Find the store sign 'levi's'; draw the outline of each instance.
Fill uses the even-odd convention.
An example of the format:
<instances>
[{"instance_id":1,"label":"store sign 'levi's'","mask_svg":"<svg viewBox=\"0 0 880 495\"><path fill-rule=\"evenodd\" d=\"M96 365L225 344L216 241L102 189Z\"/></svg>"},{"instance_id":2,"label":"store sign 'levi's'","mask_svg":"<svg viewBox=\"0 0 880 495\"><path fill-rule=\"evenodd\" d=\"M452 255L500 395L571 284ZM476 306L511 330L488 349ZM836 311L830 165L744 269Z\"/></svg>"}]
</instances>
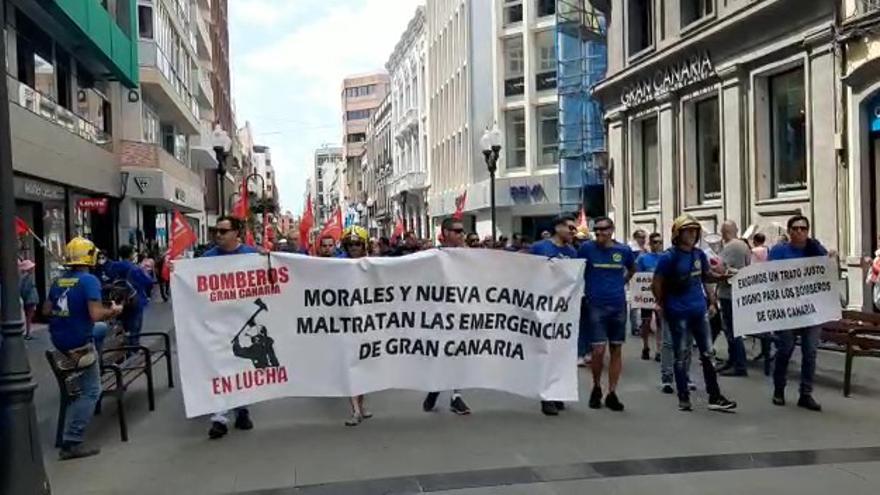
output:
<instances>
[{"instance_id":1,"label":"store sign 'levi's'","mask_svg":"<svg viewBox=\"0 0 880 495\"><path fill-rule=\"evenodd\" d=\"M93 211L102 215L106 213L108 208L108 198L88 198L86 199L81 199L77 200L77 208L83 211Z\"/></svg>"},{"instance_id":2,"label":"store sign 'levi's'","mask_svg":"<svg viewBox=\"0 0 880 495\"><path fill-rule=\"evenodd\" d=\"M446 249L431 250L399 258L325 259L282 253L267 255L237 255L175 262L172 285L174 313L186 414L191 417L276 398L300 396L323 397L346 397L388 389L432 391L459 388L488 388L546 400L577 400L576 345L584 266L579 260L564 260L485 250Z\"/></svg>"},{"instance_id":3,"label":"store sign 'levi's'","mask_svg":"<svg viewBox=\"0 0 880 495\"><path fill-rule=\"evenodd\" d=\"M707 52L700 55L695 55L680 63L659 69L652 78L646 78L633 85L626 87L621 95L621 104L630 107L653 101L669 93L706 80L715 75L715 70Z\"/></svg>"}]
</instances>

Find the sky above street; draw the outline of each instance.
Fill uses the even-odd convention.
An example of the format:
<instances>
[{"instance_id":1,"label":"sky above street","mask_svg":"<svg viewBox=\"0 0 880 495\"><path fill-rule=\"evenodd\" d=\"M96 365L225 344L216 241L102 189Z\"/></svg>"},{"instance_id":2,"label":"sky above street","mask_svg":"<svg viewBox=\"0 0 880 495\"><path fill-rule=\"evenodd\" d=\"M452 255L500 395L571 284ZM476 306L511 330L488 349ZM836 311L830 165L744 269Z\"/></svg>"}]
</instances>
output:
<instances>
[{"instance_id":1,"label":"sky above street","mask_svg":"<svg viewBox=\"0 0 880 495\"><path fill-rule=\"evenodd\" d=\"M342 138L341 84L344 76L384 69L385 64L421 0L229 0L231 74L237 125L242 126L249 120L255 133L255 143L270 146L283 208L297 214L303 210L306 181L313 166L313 151L324 143L339 144Z\"/></svg>"}]
</instances>

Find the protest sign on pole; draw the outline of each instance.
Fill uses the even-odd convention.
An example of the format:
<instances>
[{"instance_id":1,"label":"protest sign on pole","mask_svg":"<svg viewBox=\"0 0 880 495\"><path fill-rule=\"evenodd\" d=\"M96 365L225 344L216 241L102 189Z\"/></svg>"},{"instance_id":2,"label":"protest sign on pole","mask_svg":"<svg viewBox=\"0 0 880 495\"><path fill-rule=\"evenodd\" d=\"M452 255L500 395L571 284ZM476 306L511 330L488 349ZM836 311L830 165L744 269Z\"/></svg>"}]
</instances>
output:
<instances>
[{"instance_id":1,"label":"protest sign on pole","mask_svg":"<svg viewBox=\"0 0 880 495\"><path fill-rule=\"evenodd\" d=\"M630 299L632 308L647 309L655 309L655 302L652 290L653 276L653 272L638 272L634 274L629 283Z\"/></svg>"},{"instance_id":2,"label":"protest sign on pole","mask_svg":"<svg viewBox=\"0 0 880 495\"><path fill-rule=\"evenodd\" d=\"M829 257L811 257L754 264L739 271L731 281L735 336L740 336L813 326L841 318L840 290L837 263Z\"/></svg>"},{"instance_id":3,"label":"protest sign on pole","mask_svg":"<svg viewBox=\"0 0 880 495\"><path fill-rule=\"evenodd\" d=\"M238 255L182 261L175 265L173 277L174 316L186 413L188 418L270 399L295 396L345 397L392 388L431 391L458 388L488 388L546 400L577 400L576 343L583 282L583 263L578 260L551 259L489 250L445 249L426 251L398 258L326 259L279 253L268 255Z\"/></svg>"}]
</instances>

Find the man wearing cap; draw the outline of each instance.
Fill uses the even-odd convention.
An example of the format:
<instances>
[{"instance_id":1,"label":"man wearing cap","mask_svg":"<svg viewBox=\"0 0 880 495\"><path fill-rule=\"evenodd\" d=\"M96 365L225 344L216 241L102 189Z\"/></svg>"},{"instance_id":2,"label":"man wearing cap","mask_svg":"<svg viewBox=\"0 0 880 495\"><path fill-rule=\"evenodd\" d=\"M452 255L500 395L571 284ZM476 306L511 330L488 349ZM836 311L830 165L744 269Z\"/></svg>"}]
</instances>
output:
<instances>
[{"instance_id":1,"label":"man wearing cap","mask_svg":"<svg viewBox=\"0 0 880 495\"><path fill-rule=\"evenodd\" d=\"M687 367L691 344L690 335L694 338L700 353L700 358L709 399L709 409L722 411L736 409L736 403L727 399L721 394L712 360L710 331L708 321L709 314L717 311L714 293L706 289L706 283L718 280L709 270L709 264L706 254L697 247L702 225L691 215L683 215L674 220L672 231L672 246L660 258L656 268L652 286L658 310L666 320L672 340L674 361L673 371L679 400L679 410L692 411L688 381Z\"/></svg>"}]
</instances>

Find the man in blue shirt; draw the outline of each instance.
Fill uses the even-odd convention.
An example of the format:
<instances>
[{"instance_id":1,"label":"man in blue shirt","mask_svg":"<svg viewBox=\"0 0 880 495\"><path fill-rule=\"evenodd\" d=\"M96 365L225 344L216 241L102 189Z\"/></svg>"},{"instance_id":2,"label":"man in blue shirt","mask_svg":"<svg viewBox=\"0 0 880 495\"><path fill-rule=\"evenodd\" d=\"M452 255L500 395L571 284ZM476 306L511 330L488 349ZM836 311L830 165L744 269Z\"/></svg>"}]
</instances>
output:
<instances>
[{"instance_id":1,"label":"man in blue shirt","mask_svg":"<svg viewBox=\"0 0 880 495\"><path fill-rule=\"evenodd\" d=\"M661 359L660 351L661 347L660 336L661 332L652 330L652 320L654 320L655 311L651 309L640 308L640 318L639 333L642 338L643 343L642 360L650 360L650 347L649 343L651 333L654 332L656 336L656 346L657 350L655 360L659 362ZM636 271L640 272L653 273L661 256L663 243L661 234L655 232L649 235L648 246L649 250L642 253L636 259ZM659 330L660 322L659 316L656 320L656 324Z\"/></svg>"},{"instance_id":2,"label":"man in blue shirt","mask_svg":"<svg viewBox=\"0 0 880 495\"><path fill-rule=\"evenodd\" d=\"M798 406L816 412L821 411L821 407L812 396L814 375L815 375L817 350L821 329L819 326L775 332L778 349L775 360L775 366L773 374L774 386L773 405L785 406L784 392L788 367L794 349L795 335L800 335L802 355L800 393ZM788 220L787 227L789 241L777 244L769 252L768 261L782 260L822 256L835 256L837 253L830 253L816 240L809 236L810 222L804 215L795 215Z\"/></svg>"},{"instance_id":3,"label":"man in blue shirt","mask_svg":"<svg viewBox=\"0 0 880 495\"><path fill-rule=\"evenodd\" d=\"M241 243L240 238L244 225L240 219L230 216L218 217L214 230L215 245L203 253L201 257L210 257L241 254L258 254L259 252L256 248ZM209 431L209 439L220 439L228 433L228 424L227 411L220 411L211 416L212 425ZM236 408L236 419L234 425L239 430L249 430L253 428L253 424L249 416L249 410L245 407Z\"/></svg>"},{"instance_id":4,"label":"man in blue shirt","mask_svg":"<svg viewBox=\"0 0 880 495\"><path fill-rule=\"evenodd\" d=\"M153 285L153 280L140 266L134 263L135 255L134 249L128 245L122 245L119 250L120 260L112 263L107 269L107 276L113 281L124 281L129 283L136 293L135 297L125 305L125 309L122 316L122 322L128 336L128 345L135 346L139 345L139 336L142 330L144 310L148 304Z\"/></svg>"},{"instance_id":5,"label":"man in blue shirt","mask_svg":"<svg viewBox=\"0 0 880 495\"><path fill-rule=\"evenodd\" d=\"M53 281L42 312L49 317L49 330L53 346L60 352L72 358L89 352L87 346L94 345L96 353L94 362L78 370L79 374L75 379L81 392L66 409L60 459L65 460L91 456L99 453L101 449L90 449L83 445L84 433L92 418L101 393L100 376L100 345L96 338L106 334L106 324L95 323L112 318L122 313L122 307L114 303L110 308L104 308L102 301L101 284L95 276L89 273L89 269L96 265L97 249L91 241L77 236L66 245L65 273Z\"/></svg>"},{"instance_id":6,"label":"man in blue shirt","mask_svg":"<svg viewBox=\"0 0 880 495\"><path fill-rule=\"evenodd\" d=\"M614 225L611 219L603 216L594 220L595 241L584 243L579 250L578 256L586 260L585 281L585 293L588 306L590 342L592 346L592 357L591 362L594 386L590 397L589 406L594 409L602 408L602 394L601 383L606 345L610 343L611 351L608 382L609 390L604 403L612 411L621 411L625 408L616 395L616 389L622 370L622 346L626 337L627 310L625 286L635 272L635 257L630 247L613 240Z\"/></svg>"},{"instance_id":7,"label":"man in blue shirt","mask_svg":"<svg viewBox=\"0 0 880 495\"><path fill-rule=\"evenodd\" d=\"M554 234L549 238L537 242L530 247L529 253L550 258L577 258L577 251L571 246L576 228L574 217L565 215L554 218ZM586 330L586 302L582 300L580 318L580 328L578 340L578 360L582 359L586 355L588 338ZM544 415L555 416L566 407L562 401L541 401L541 408Z\"/></svg>"},{"instance_id":8,"label":"man in blue shirt","mask_svg":"<svg viewBox=\"0 0 880 495\"><path fill-rule=\"evenodd\" d=\"M667 323L673 346L674 365L673 370L679 401L679 410L692 411L689 393L687 366L689 359L692 335L698 347L709 400L709 410L731 410L736 408L736 403L725 398L721 393L712 361L710 332L708 322L707 301L709 312L717 312L715 293L706 289L706 282L718 280L710 271L707 256L697 246L702 227L692 215L682 215L674 221L672 229L672 247L661 256L656 267L652 288L658 308Z\"/></svg>"}]
</instances>

